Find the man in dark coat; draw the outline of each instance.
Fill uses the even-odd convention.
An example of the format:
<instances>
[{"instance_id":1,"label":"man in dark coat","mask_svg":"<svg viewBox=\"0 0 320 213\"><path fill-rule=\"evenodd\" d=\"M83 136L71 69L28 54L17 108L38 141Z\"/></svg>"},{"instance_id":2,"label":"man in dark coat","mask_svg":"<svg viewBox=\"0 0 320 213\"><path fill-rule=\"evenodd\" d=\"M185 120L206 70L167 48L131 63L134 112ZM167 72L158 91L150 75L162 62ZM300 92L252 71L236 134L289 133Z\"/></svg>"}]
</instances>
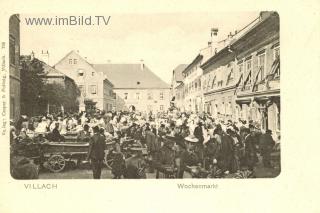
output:
<instances>
[{"instance_id":1,"label":"man in dark coat","mask_svg":"<svg viewBox=\"0 0 320 213\"><path fill-rule=\"evenodd\" d=\"M175 152L173 149L175 143L175 139L173 136L169 136L169 135L165 137L164 144L160 149L156 160L155 163L156 174L156 178L159 178L159 174L162 173L164 174L165 178L167 178L174 173L175 163Z\"/></svg>"},{"instance_id":2,"label":"man in dark coat","mask_svg":"<svg viewBox=\"0 0 320 213\"><path fill-rule=\"evenodd\" d=\"M148 153L149 158L150 158L152 162L154 158L155 159L158 152L160 148L159 142L156 136L152 130L148 127L146 129L145 136ZM150 165L149 172L152 173L154 172L154 165L153 163Z\"/></svg>"},{"instance_id":3,"label":"man in dark coat","mask_svg":"<svg viewBox=\"0 0 320 213\"><path fill-rule=\"evenodd\" d=\"M91 161L93 173L93 178L96 179L100 179L102 166L105 153L104 154L105 146L106 146L104 138L100 133L99 127L95 126L93 129L93 131L94 135L90 138L90 142L88 154L87 159L90 159Z\"/></svg>"},{"instance_id":4,"label":"man in dark coat","mask_svg":"<svg viewBox=\"0 0 320 213\"><path fill-rule=\"evenodd\" d=\"M197 126L196 127L194 131L194 135L198 140L199 141L196 145L195 147L195 151L197 154L201 162L203 163L204 155L204 144L203 146L204 138L203 129L203 125L202 121L199 121Z\"/></svg>"},{"instance_id":5,"label":"man in dark coat","mask_svg":"<svg viewBox=\"0 0 320 213\"><path fill-rule=\"evenodd\" d=\"M248 167L249 170L253 171L254 169L254 167L257 161L256 147L256 143L255 139L254 132L250 131L249 129L245 129L244 131L244 135L245 153L246 163Z\"/></svg>"},{"instance_id":6,"label":"man in dark coat","mask_svg":"<svg viewBox=\"0 0 320 213\"><path fill-rule=\"evenodd\" d=\"M220 155L221 154L223 170L224 171L235 172L233 171L232 170L232 166L234 154L233 143L233 139L230 135L230 129L227 129L227 134L223 134L222 136L221 151Z\"/></svg>"},{"instance_id":7,"label":"man in dark coat","mask_svg":"<svg viewBox=\"0 0 320 213\"><path fill-rule=\"evenodd\" d=\"M271 135L272 135L272 131L270 130L266 130L266 133L262 134L259 139L259 146L263 160L263 163L265 167L269 167L271 168L272 166L270 161L272 148L274 147L275 143Z\"/></svg>"}]
</instances>

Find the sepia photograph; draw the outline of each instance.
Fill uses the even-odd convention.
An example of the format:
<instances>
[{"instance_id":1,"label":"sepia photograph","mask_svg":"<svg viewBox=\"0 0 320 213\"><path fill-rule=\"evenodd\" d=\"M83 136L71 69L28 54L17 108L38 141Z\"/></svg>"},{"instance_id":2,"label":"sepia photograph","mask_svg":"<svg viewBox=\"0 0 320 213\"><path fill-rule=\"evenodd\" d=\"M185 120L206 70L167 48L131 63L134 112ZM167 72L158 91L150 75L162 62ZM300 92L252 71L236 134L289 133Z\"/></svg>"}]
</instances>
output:
<instances>
[{"instance_id":1,"label":"sepia photograph","mask_svg":"<svg viewBox=\"0 0 320 213\"><path fill-rule=\"evenodd\" d=\"M9 101L8 106L10 113L10 176L16 180L39 179L239 179L276 178L281 174L281 111L280 84L280 18L277 11L232 11L226 12L111 14L98 15L90 14L12 14L9 20Z\"/></svg>"}]
</instances>

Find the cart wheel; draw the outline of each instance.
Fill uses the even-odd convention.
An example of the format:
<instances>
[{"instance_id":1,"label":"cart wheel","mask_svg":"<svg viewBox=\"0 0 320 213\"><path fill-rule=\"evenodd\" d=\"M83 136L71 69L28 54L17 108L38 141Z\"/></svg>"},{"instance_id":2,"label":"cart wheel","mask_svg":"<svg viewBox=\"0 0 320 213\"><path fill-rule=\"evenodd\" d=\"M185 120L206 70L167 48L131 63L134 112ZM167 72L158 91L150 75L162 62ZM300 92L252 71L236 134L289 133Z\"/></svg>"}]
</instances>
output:
<instances>
[{"instance_id":1,"label":"cart wheel","mask_svg":"<svg viewBox=\"0 0 320 213\"><path fill-rule=\"evenodd\" d=\"M51 172L55 172L56 173L62 171L65 167L66 163L64 157L61 155L53 155L48 159L47 163L48 161L48 168Z\"/></svg>"},{"instance_id":2,"label":"cart wheel","mask_svg":"<svg viewBox=\"0 0 320 213\"><path fill-rule=\"evenodd\" d=\"M104 163L107 167L107 168L112 169L112 167L114 160L114 156L112 152L109 152L105 154Z\"/></svg>"}]
</instances>

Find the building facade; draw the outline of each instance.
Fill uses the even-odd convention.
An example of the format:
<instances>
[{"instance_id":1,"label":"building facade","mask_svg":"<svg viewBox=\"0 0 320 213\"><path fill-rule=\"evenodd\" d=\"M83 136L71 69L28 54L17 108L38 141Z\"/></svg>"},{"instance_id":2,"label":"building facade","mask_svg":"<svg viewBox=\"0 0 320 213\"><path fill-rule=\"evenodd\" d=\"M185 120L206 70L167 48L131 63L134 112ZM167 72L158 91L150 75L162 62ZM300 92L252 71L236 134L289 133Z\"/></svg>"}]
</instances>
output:
<instances>
[{"instance_id":1,"label":"building facade","mask_svg":"<svg viewBox=\"0 0 320 213\"><path fill-rule=\"evenodd\" d=\"M141 63L142 64L95 64L94 67L100 73L107 76L114 86L113 90L116 94L116 110L129 110L130 106L134 106L136 110L146 112L154 112L165 111L168 109L170 101L170 86L153 73L145 64Z\"/></svg>"},{"instance_id":2,"label":"building facade","mask_svg":"<svg viewBox=\"0 0 320 213\"><path fill-rule=\"evenodd\" d=\"M175 92L175 105L178 109L182 111L182 109L183 111L185 107L184 104L185 100L184 91L184 83L182 82L174 88Z\"/></svg>"},{"instance_id":3,"label":"building facade","mask_svg":"<svg viewBox=\"0 0 320 213\"><path fill-rule=\"evenodd\" d=\"M188 65L186 64L181 64L174 68L172 72L171 83L171 93L170 95L172 98L176 96L176 92L175 88L180 85L183 81L184 80L183 71Z\"/></svg>"},{"instance_id":4,"label":"building facade","mask_svg":"<svg viewBox=\"0 0 320 213\"><path fill-rule=\"evenodd\" d=\"M203 95L201 77L203 75L203 71L200 66L202 65L203 60L204 56L200 54L196 56L196 57L185 69L183 72L184 76L184 110L187 111L202 112L203 110Z\"/></svg>"},{"instance_id":5,"label":"building facade","mask_svg":"<svg viewBox=\"0 0 320 213\"><path fill-rule=\"evenodd\" d=\"M76 51L71 51L54 66L54 68L60 71L64 74L73 79L78 86L81 92L80 103L79 110L82 111L94 108L107 111L113 108L115 103L114 97L115 98L114 94L110 91L113 86L112 84L103 73L96 71L92 65L88 63L86 59L82 58Z\"/></svg>"},{"instance_id":6,"label":"building facade","mask_svg":"<svg viewBox=\"0 0 320 213\"><path fill-rule=\"evenodd\" d=\"M205 63L202 66L204 73L202 80L204 95L204 107L205 111L209 113L215 117L221 120L226 121L230 119L234 120L238 119L237 111L235 110L236 106L235 99L236 79L240 76L235 72L235 68L236 70L234 59L235 55L226 49L222 49Z\"/></svg>"},{"instance_id":7,"label":"building facade","mask_svg":"<svg viewBox=\"0 0 320 213\"><path fill-rule=\"evenodd\" d=\"M248 122L251 121L260 126L262 130L271 129L275 138L280 132L280 56L279 33L279 17L277 13L273 12L261 12L257 22L243 33L239 37L235 36L225 47L220 50L200 67L205 71L202 80L202 84L204 92L205 111L211 113L213 116L225 121L229 119L234 120L242 119Z\"/></svg>"},{"instance_id":8,"label":"building facade","mask_svg":"<svg viewBox=\"0 0 320 213\"><path fill-rule=\"evenodd\" d=\"M280 114L281 110L280 103L280 53L279 30L279 15L275 12L262 12L260 16L260 22L247 33L235 42L232 47L237 54L237 62L238 72L244 77L240 79L240 83L236 93L236 102L239 107L241 117L259 123L263 130L269 129L272 130L274 138L280 134Z\"/></svg>"},{"instance_id":9,"label":"building facade","mask_svg":"<svg viewBox=\"0 0 320 213\"><path fill-rule=\"evenodd\" d=\"M20 66L19 68L20 62L20 22L19 15L15 14L10 17L9 22L9 73L10 95L10 119L12 119L16 122L20 115L20 81L21 83L20 74Z\"/></svg>"}]
</instances>

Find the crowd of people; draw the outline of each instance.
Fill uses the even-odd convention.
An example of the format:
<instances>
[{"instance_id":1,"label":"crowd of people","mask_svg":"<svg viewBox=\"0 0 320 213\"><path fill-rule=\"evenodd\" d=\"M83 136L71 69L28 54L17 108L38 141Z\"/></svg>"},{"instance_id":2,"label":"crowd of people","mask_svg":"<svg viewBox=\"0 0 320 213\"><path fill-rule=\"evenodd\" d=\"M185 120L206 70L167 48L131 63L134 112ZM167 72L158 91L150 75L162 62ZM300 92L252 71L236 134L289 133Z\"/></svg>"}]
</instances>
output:
<instances>
[{"instance_id":1,"label":"crowd of people","mask_svg":"<svg viewBox=\"0 0 320 213\"><path fill-rule=\"evenodd\" d=\"M112 171L114 178L142 178L146 176L138 169L148 163L149 172L156 173L156 178L184 178L186 173L192 173L196 167L206 171L211 171L211 177L217 177L245 170L253 172L256 164L259 160L258 155L262 156L263 166L272 167L270 156L275 144L270 130L262 132L257 124L252 121L246 121L240 120L236 121L228 120L227 122L214 118L207 113L181 112L172 105L166 112L144 113L133 110L126 112L112 110L108 112L97 110L93 113L64 113L48 114L38 117L28 117L23 115L15 124L11 123L10 139L12 143L50 140L48 141L64 142L66 133L74 132L77 136L77 141L90 142L87 159L91 161L94 178L100 178L104 156L105 142L116 138L131 138L140 143L147 151L147 159L141 158L141 150L137 149L136 154L125 160L121 152L120 144L116 144L114 151L119 157L114 160Z\"/></svg>"}]
</instances>

